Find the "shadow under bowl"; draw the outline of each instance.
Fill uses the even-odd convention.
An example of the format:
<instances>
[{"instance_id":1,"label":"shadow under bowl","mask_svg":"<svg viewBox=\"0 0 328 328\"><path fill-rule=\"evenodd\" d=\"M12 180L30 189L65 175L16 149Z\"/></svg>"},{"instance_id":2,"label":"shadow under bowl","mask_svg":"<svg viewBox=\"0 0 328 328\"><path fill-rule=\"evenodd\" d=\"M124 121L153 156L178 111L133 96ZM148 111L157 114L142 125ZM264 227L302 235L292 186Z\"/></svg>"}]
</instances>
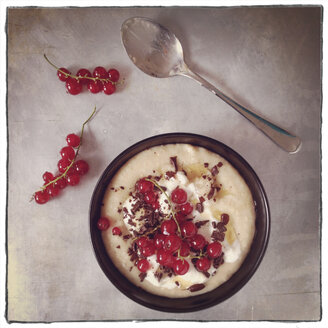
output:
<instances>
[{"instance_id":1,"label":"shadow under bowl","mask_svg":"<svg viewBox=\"0 0 328 328\"><path fill-rule=\"evenodd\" d=\"M223 143L205 136L188 133L169 133L151 137L136 143L124 151L110 163L101 176L93 192L90 208L90 227L91 239L97 260L101 268L109 280L125 295L134 301L149 308L166 312L189 312L201 310L219 304L233 295L243 287L251 278L259 266L267 247L270 230L270 213L267 198L263 186L253 169L240 155ZM116 173L127 161L140 152L154 146L177 143L185 143L205 148L225 158L236 169L246 182L253 196L256 216L256 232L249 252L241 266L230 279L215 289L206 293L185 298L169 298L152 294L133 284L117 269L111 260L105 248L100 231L97 227L97 222L101 214L101 206L106 189L111 180Z\"/></svg>"}]
</instances>

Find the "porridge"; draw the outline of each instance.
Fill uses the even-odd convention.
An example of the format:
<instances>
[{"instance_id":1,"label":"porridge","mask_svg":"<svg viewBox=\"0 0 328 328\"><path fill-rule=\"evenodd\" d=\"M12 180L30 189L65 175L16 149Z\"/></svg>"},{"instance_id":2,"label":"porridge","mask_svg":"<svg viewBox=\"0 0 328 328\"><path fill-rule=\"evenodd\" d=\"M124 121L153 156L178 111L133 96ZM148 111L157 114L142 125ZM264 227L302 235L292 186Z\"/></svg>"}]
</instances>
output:
<instances>
[{"instance_id":1,"label":"porridge","mask_svg":"<svg viewBox=\"0 0 328 328\"><path fill-rule=\"evenodd\" d=\"M222 157L204 148L187 144L168 144L150 148L141 152L130 159L113 177L104 196L101 212L101 218L97 221L107 251L115 266L134 284L151 293L172 298L187 297L210 291L228 280L240 267L249 251L255 232L255 212L253 199L250 191L244 180L232 165Z\"/></svg>"}]
</instances>

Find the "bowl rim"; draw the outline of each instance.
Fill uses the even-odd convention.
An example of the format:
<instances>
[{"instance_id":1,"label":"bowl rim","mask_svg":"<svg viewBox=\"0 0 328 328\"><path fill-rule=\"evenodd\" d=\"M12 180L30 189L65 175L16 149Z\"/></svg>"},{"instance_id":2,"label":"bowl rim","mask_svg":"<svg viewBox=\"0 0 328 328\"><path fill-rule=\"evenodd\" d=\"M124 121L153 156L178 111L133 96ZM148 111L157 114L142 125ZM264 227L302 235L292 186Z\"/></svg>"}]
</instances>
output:
<instances>
[{"instance_id":1,"label":"bowl rim","mask_svg":"<svg viewBox=\"0 0 328 328\"><path fill-rule=\"evenodd\" d=\"M113 159L103 172L96 184L91 199L89 211L89 220L90 236L95 256L99 265L104 273L114 286L126 296L137 303L154 310L166 312L182 313L198 311L219 304L232 296L240 290L251 278L260 265L266 251L269 239L271 222L270 221L270 211L267 196L260 180L254 170L242 156L232 149L218 140L199 134L180 132L174 132L155 135L139 141L126 149ZM105 247L102 241L101 233L96 227L95 221L100 217L101 204L108 184L121 166L138 153L154 146L179 143L186 143L205 148L225 158L239 172L246 182L253 196L256 215L256 232L249 252L241 266L232 276L229 280L209 292L185 298L170 298L149 293L131 282L115 267L106 251Z\"/></svg>"}]
</instances>

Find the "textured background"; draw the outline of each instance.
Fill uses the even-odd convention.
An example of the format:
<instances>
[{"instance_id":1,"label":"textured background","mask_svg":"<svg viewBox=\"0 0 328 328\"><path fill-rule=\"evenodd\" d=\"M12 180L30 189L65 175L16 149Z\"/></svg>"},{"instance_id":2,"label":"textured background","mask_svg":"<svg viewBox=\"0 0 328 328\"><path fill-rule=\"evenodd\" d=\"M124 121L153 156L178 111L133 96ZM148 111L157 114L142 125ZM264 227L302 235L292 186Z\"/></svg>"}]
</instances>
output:
<instances>
[{"instance_id":1,"label":"textured background","mask_svg":"<svg viewBox=\"0 0 328 328\"><path fill-rule=\"evenodd\" d=\"M320 163L321 87L321 7L238 7L232 8L141 7L137 8L14 8L8 10L8 127L9 131L8 242L8 321L121 320L152 319L225 320L318 320L320 316ZM266 190L272 215L272 229L268 249L259 269L244 288L228 300L212 308L195 313L181 314L162 313L138 305L120 293L107 279L96 262L89 237L88 218L89 202L97 180L109 162L130 145L142 139L156 134L176 131L203 134L221 141L240 153L256 171ZM227 105L193 81L182 77L163 79L151 78L135 68L124 51L120 38L120 28L123 21L132 16L145 16L155 19L169 28L180 38L190 67L242 104L264 115L302 138L303 146L298 153L291 155L284 152ZM81 124L90 114L95 104L99 110L86 128L84 142L80 155L90 163L90 172L77 187L65 190L59 198L41 206L29 201L32 194L42 183L42 173L47 170L54 171L67 134L80 131ZM81 67L92 69L97 66L116 67L126 79L125 85L114 95L83 93L77 96L66 95L64 85L56 78L56 71L43 59L43 52L58 66L65 66L74 72Z\"/></svg>"}]
</instances>

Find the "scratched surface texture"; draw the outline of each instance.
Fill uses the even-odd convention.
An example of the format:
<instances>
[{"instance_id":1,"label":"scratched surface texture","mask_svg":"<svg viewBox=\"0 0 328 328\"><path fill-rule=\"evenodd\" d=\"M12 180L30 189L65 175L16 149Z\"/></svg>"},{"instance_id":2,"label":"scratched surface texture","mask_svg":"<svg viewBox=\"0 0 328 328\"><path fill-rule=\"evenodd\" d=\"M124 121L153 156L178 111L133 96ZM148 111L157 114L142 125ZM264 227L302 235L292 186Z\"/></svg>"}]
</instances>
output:
<instances>
[{"instance_id":1,"label":"scratched surface texture","mask_svg":"<svg viewBox=\"0 0 328 328\"><path fill-rule=\"evenodd\" d=\"M8 127L9 131L8 246L8 280L7 317L8 321L43 322L74 320L140 320L144 319L215 320L319 320L320 314L320 170L321 60L321 7L254 7L208 8L163 7L91 8L9 8L7 18L8 48ZM272 222L271 236L266 254L258 270L246 286L231 298L216 306L199 312L180 314L166 313L148 309L135 303L118 291L107 279L97 264L89 237L88 218L89 204L94 187L103 170L119 153L134 143L152 135L175 131L203 134L221 141L234 149L250 163L263 183L269 200ZM291 155L280 149L230 107L193 81L182 77L158 79L146 75L134 67L123 48L120 37L120 28L123 21L132 16L145 16L155 19L172 30L180 39L185 50L186 60L192 68L237 101L269 118L302 138L303 144L300 152ZM77 187L67 189L55 200L41 206L29 201L32 194L42 183L42 173L47 170L55 172L60 150L68 133L79 133L82 123L90 114L95 104L99 110L86 129L80 155L90 163L90 171ZM43 58L44 52L56 65L66 67L73 72L82 67L92 69L97 66L117 67L127 81L112 97L103 94L91 95L86 91L76 96L68 95L62 82L57 79L56 72Z\"/></svg>"}]
</instances>

